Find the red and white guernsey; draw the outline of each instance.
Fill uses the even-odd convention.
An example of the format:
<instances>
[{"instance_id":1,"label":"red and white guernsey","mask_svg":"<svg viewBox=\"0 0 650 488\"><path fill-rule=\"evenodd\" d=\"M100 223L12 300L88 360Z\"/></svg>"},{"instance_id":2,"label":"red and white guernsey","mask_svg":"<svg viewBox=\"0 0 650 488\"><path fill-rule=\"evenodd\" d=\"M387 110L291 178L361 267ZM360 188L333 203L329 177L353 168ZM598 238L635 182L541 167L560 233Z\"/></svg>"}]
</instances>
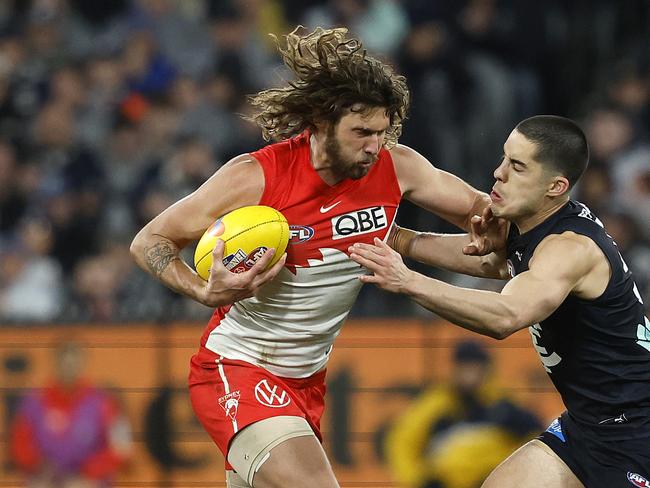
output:
<instances>
[{"instance_id":1,"label":"red and white guernsey","mask_svg":"<svg viewBox=\"0 0 650 488\"><path fill-rule=\"evenodd\" d=\"M257 296L216 310L202 338L202 345L209 350L227 358L241 360L257 365L278 376L303 379L322 369L327 362L334 341L356 298L362 284L357 277L367 272L349 258L347 247L356 242L372 243L374 236L384 240L395 218L401 194L390 153L384 148L367 175L358 180L346 179L333 186L326 184L313 168L310 159L309 133L305 132L295 138L268 146L251 154L263 167L266 188L259 204L271 206L282 212L288 220L291 232L286 264L274 281L266 285Z\"/></svg>"}]
</instances>

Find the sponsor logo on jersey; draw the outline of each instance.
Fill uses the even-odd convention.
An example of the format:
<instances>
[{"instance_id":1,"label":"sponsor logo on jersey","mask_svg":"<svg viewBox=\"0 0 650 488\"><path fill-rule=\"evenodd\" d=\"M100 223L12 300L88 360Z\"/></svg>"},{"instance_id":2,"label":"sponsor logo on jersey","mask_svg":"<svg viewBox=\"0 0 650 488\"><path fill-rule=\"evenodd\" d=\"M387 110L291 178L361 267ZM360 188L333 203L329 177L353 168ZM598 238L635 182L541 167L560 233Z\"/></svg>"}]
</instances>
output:
<instances>
[{"instance_id":1,"label":"sponsor logo on jersey","mask_svg":"<svg viewBox=\"0 0 650 488\"><path fill-rule=\"evenodd\" d=\"M546 430L548 432L552 434L558 438L563 442L566 442L562 429L561 424L559 419L555 419L549 426Z\"/></svg>"},{"instance_id":2,"label":"sponsor logo on jersey","mask_svg":"<svg viewBox=\"0 0 650 488\"><path fill-rule=\"evenodd\" d=\"M650 488L650 482L644 477L636 473L627 472L627 479L631 484L640 488Z\"/></svg>"},{"instance_id":3,"label":"sponsor logo on jersey","mask_svg":"<svg viewBox=\"0 0 650 488\"><path fill-rule=\"evenodd\" d=\"M235 273L239 273L247 271L253 267L254 265L261 257L267 249L266 247L262 246L255 249L247 255L242 249L238 249L236 252L225 257L223 261L224 266L229 270Z\"/></svg>"},{"instance_id":4,"label":"sponsor logo on jersey","mask_svg":"<svg viewBox=\"0 0 650 488\"><path fill-rule=\"evenodd\" d=\"M230 417L234 421L237 414L238 406L240 396L240 392L241 391L237 390L219 398L218 402L225 412L226 416Z\"/></svg>"},{"instance_id":5,"label":"sponsor logo on jersey","mask_svg":"<svg viewBox=\"0 0 650 488\"><path fill-rule=\"evenodd\" d=\"M587 206L577 201L578 205L582 208L578 216L579 217L588 219L594 222L601 227L604 227L602 222L595 216Z\"/></svg>"},{"instance_id":6,"label":"sponsor logo on jersey","mask_svg":"<svg viewBox=\"0 0 650 488\"><path fill-rule=\"evenodd\" d=\"M333 204L329 206L321 206L320 209L320 213L326 213L331 210L335 207L341 203L341 201L338 201Z\"/></svg>"},{"instance_id":7,"label":"sponsor logo on jersey","mask_svg":"<svg viewBox=\"0 0 650 488\"><path fill-rule=\"evenodd\" d=\"M290 225L290 244L297 244L302 243L311 239L314 235L314 229L308 226L294 225Z\"/></svg>"},{"instance_id":8,"label":"sponsor logo on jersey","mask_svg":"<svg viewBox=\"0 0 650 488\"><path fill-rule=\"evenodd\" d=\"M506 260L507 268L508 272L510 277L514 278L515 276L515 269L513 264L511 260L509 259Z\"/></svg>"},{"instance_id":9,"label":"sponsor logo on jersey","mask_svg":"<svg viewBox=\"0 0 650 488\"><path fill-rule=\"evenodd\" d=\"M388 227L388 219L384 207L377 206L358 210L337 216L331 219L332 231L333 240L341 239L373 232L383 229Z\"/></svg>"},{"instance_id":10,"label":"sponsor logo on jersey","mask_svg":"<svg viewBox=\"0 0 650 488\"><path fill-rule=\"evenodd\" d=\"M255 392L255 397L259 403L268 407L277 408L283 407L289 404L291 400L289 394L281 388L274 384L270 384L267 379L262 379L255 387L254 394Z\"/></svg>"},{"instance_id":11,"label":"sponsor logo on jersey","mask_svg":"<svg viewBox=\"0 0 650 488\"><path fill-rule=\"evenodd\" d=\"M600 424L610 424L612 423L617 424L621 424L629 422L628 418L626 417L625 413L623 413L617 417L614 417L608 418L598 422Z\"/></svg>"}]
</instances>

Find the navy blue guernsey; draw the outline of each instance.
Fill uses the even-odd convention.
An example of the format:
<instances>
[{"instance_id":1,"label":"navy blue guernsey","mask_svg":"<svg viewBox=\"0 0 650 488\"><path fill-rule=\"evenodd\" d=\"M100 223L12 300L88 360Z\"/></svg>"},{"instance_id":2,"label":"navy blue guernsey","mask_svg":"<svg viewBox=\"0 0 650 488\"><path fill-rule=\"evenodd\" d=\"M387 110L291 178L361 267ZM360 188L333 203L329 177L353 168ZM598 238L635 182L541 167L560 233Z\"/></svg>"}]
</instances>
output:
<instances>
[{"instance_id":1,"label":"navy blue guernsey","mask_svg":"<svg viewBox=\"0 0 650 488\"><path fill-rule=\"evenodd\" d=\"M540 323L529 328L534 345L546 370L562 398L571 420L591 434L606 436L610 440L650 437L650 323L644 314L643 303L630 271L618 251L615 243L589 209L579 202L569 201L566 205L538 226L523 234L512 224L507 243L508 266L513 276L528 270L529 261L540 242L549 235L570 232L588 237L598 245L610 263L611 276L604 293L596 299L586 300L569 295L555 312Z\"/></svg>"}]
</instances>

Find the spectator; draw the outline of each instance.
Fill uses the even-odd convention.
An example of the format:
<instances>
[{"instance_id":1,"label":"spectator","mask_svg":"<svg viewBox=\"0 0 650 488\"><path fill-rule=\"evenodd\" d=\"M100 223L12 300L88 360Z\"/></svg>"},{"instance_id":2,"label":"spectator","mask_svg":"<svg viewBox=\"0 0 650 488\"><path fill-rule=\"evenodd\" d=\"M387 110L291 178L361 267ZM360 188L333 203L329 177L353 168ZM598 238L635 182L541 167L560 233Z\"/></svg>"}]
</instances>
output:
<instances>
[{"instance_id":1,"label":"spectator","mask_svg":"<svg viewBox=\"0 0 650 488\"><path fill-rule=\"evenodd\" d=\"M82 378L84 356L79 346L71 342L65 342L56 348L54 369L55 377L45 388L28 394L21 403L11 425L10 444L11 458L18 468L26 474L28 488L105 488L111 486L114 477L129 455L131 440L130 428L115 399L106 392Z\"/></svg>"},{"instance_id":2,"label":"spectator","mask_svg":"<svg viewBox=\"0 0 650 488\"><path fill-rule=\"evenodd\" d=\"M611 209L602 213L600 217L605 227L616 243L617 247L626 263L633 273L640 294L646 306L646 310L650 312L650 246L641 236L641 231L632 215L621 211L615 211Z\"/></svg>"},{"instance_id":3,"label":"spectator","mask_svg":"<svg viewBox=\"0 0 650 488\"><path fill-rule=\"evenodd\" d=\"M449 382L430 387L398 418L386 438L385 447L387 459L394 476L402 486L412 488L477 488L490 472L528 437L540 429L541 424L538 419L509 400L489 380L491 360L487 351L479 342L468 340L457 344L454 351L453 368Z\"/></svg>"},{"instance_id":4,"label":"spectator","mask_svg":"<svg viewBox=\"0 0 650 488\"><path fill-rule=\"evenodd\" d=\"M602 164L606 166L612 181L612 197L613 203L626 209L637 221L645 238L650 238L650 232L647 225L642 225L650 220L650 144L642 139L644 134L640 133L640 129L636 128L631 117L623 110L613 107L599 107L593 111L587 119L587 136L590 141L590 148L593 162Z\"/></svg>"},{"instance_id":5,"label":"spectator","mask_svg":"<svg viewBox=\"0 0 650 488\"><path fill-rule=\"evenodd\" d=\"M13 241L0 255L0 319L17 322L34 321L50 321L55 319L61 310L63 301L62 292L63 284L61 266L56 260L49 256L53 241L52 229L48 222L34 218L28 218L21 222L16 236Z\"/></svg>"}]
</instances>

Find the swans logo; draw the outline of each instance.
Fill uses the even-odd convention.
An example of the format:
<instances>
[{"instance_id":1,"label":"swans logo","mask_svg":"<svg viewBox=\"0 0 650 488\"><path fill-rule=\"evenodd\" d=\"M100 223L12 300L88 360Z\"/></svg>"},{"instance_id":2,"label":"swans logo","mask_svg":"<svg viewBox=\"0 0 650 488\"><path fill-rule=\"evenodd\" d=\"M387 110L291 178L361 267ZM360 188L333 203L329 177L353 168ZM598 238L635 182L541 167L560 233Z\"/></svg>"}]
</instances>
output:
<instances>
[{"instance_id":1,"label":"swans logo","mask_svg":"<svg viewBox=\"0 0 650 488\"><path fill-rule=\"evenodd\" d=\"M239 400L240 398L240 391L238 390L228 394L218 399L218 402L225 412L226 416L230 417L234 421L237 414Z\"/></svg>"},{"instance_id":2,"label":"swans logo","mask_svg":"<svg viewBox=\"0 0 650 488\"><path fill-rule=\"evenodd\" d=\"M627 472L627 478L630 483L635 486L641 488L650 488L650 483L647 479L640 475L636 473Z\"/></svg>"}]
</instances>

